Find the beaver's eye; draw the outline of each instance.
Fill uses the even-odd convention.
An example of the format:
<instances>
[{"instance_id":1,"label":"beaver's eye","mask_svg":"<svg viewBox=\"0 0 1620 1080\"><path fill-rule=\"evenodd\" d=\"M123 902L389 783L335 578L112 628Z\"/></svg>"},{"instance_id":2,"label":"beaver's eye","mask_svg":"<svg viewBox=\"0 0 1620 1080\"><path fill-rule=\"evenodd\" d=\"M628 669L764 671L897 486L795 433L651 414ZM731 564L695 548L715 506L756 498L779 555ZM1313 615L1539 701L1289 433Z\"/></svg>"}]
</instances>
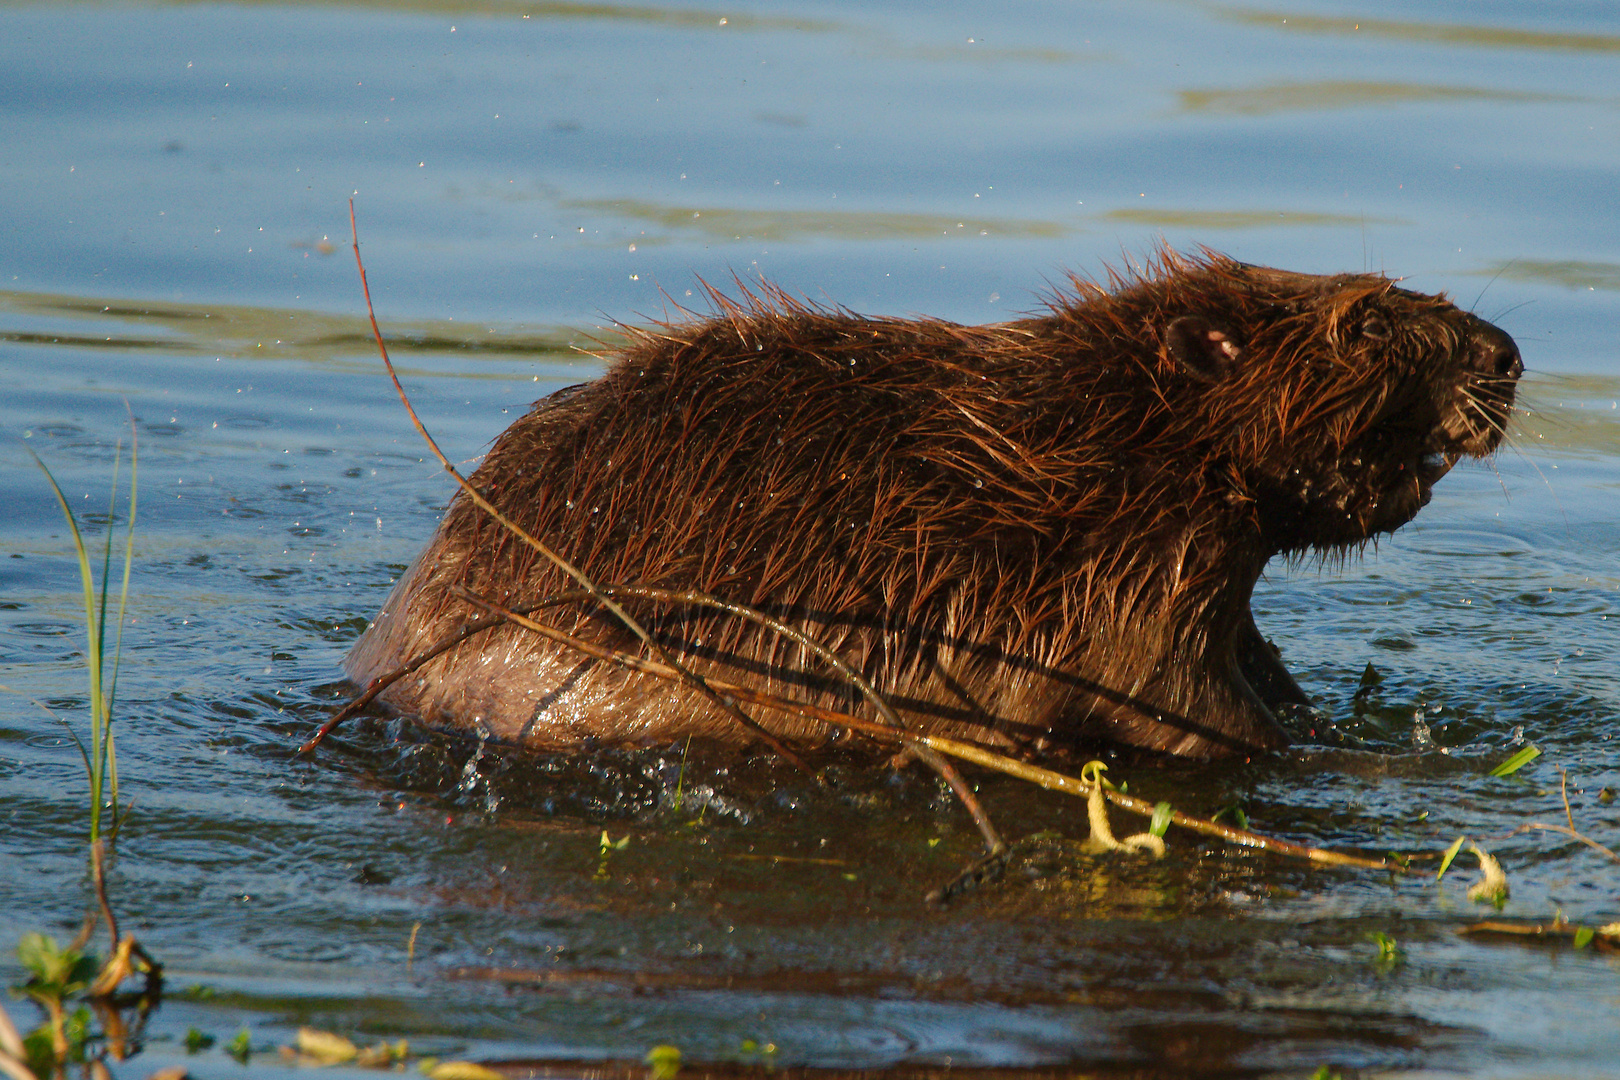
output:
<instances>
[{"instance_id":1,"label":"beaver's eye","mask_svg":"<svg viewBox=\"0 0 1620 1080\"><path fill-rule=\"evenodd\" d=\"M1381 315L1374 313L1366 316L1360 325L1360 333L1365 338L1376 341L1387 341L1390 336L1390 329L1388 324Z\"/></svg>"}]
</instances>

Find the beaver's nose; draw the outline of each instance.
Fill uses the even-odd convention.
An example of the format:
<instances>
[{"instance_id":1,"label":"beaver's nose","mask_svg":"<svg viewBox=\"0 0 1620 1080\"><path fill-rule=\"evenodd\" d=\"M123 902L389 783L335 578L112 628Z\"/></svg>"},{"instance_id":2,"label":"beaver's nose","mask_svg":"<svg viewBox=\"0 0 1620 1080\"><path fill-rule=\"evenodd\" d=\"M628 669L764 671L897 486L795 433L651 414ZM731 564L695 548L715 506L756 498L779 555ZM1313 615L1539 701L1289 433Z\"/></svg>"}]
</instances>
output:
<instances>
[{"instance_id":1,"label":"beaver's nose","mask_svg":"<svg viewBox=\"0 0 1620 1080\"><path fill-rule=\"evenodd\" d=\"M1468 338L1468 358L1471 369L1482 374L1497 376L1509 381L1516 381L1523 373L1522 359L1516 344L1510 336L1495 325L1469 315Z\"/></svg>"}]
</instances>

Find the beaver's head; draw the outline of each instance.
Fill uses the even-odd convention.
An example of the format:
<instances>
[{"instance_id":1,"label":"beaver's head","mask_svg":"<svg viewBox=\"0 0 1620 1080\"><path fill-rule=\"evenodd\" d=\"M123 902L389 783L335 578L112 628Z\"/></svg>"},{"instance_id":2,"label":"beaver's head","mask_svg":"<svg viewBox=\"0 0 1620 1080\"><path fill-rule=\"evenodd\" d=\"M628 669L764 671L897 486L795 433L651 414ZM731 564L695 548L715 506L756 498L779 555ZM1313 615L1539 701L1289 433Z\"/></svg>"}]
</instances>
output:
<instances>
[{"instance_id":1,"label":"beaver's head","mask_svg":"<svg viewBox=\"0 0 1620 1080\"><path fill-rule=\"evenodd\" d=\"M1439 297L1410 292L1380 274L1317 276L1253 267L1216 256L1176 274L1179 288L1167 293L1162 356L1186 377L1178 395L1183 406L1198 414L1205 434L1206 473L1233 503L1249 506L1273 552L1342 547L1401 527L1429 500L1433 484L1464 455L1488 455L1502 440L1523 363L1510 335Z\"/></svg>"}]
</instances>

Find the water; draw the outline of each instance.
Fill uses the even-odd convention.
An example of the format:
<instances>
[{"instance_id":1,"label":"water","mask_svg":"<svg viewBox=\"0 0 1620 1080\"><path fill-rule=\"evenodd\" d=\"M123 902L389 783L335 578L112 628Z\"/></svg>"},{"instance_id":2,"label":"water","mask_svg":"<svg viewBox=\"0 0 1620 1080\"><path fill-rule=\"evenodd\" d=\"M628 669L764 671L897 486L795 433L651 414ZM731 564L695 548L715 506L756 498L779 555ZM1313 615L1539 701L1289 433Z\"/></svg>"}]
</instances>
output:
<instances>
[{"instance_id":1,"label":"water","mask_svg":"<svg viewBox=\"0 0 1620 1080\"><path fill-rule=\"evenodd\" d=\"M1502 858L1514 890L1501 919L1602 925L1620 919L1613 862L1528 822L1564 823L1561 772L1577 827L1615 849L1620 822L1600 791L1619 787L1620 377L1613 362L1620 296L1613 199L1620 169L1620 14L1593 4L1294 4L641 6L430 2L341 5L7 5L0 18L0 432L0 681L21 693L0 696L0 943L40 929L70 938L83 907L83 778L62 728L25 697L83 724L81 600L62 521L24 446L48 461L80 515L105 513L115 452L133 414L142 449L136 567L120 677L120 767L133 808L112 879L115 906L171 976L130 1076L181 1061L199 1078L280 1072L275 1056L184 1055L187 1027L271 1048L303 1023L488 1061L638 1062L652 1045L675 1043L691 1062L823 1067L1087 1068L1105 1075L1308 1075L1315 1071L1610 1076L1617 1048L1613 960L1594 951L1457 934L1490 911L1467 902L1468 858L1443 881L1314 869L1172 834L1172 858L1152 865L1083 856L1084 808L985 776L988 809L1022 844L1005 883L941 911L919 900L974 853L967 819L923 777L856 770L825 792L792 775L669 754L553 762L494 759L395 725L357 725L309 761L292 751L343 694L338 663L449 498L372 357L348 243L347 198L355 195L373 291L419 409L453 456L469 461L535 397L599 370L587 350L600 325L670 313L700 286L765 277L793 293L866 311L991 321L1032 309L1069 269L1093 273L1166 242L1306 271L1379 269L1452 296L1515 334L1529 367L1512 444L1488 464L1459 467L1415 524L1344 566L1273 566L1256 616L1332 720L1320 746L1243 765L1129 765L1133 790L1205 814L1236 804L1265 832L1349 848L1437 851L1467 833ZM1485 773L1522 742L1544 754L1509 780ZM1401 961L1379 964L1373 932L1397 939ZM1385 679L1359 706L1354 694L1369 662ZM602 831L630 845L601 858Z\"/></svg>"}]
</instances>

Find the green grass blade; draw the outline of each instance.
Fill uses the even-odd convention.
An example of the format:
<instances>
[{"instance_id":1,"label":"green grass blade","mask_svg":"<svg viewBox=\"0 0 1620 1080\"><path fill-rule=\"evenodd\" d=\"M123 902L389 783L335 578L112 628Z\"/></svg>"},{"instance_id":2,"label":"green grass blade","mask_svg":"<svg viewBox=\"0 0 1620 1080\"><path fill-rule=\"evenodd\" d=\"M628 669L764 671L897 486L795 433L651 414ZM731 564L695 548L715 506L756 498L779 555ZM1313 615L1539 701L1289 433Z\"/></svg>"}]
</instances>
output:
<instances>
[{"instance_id":1,"label":"green grass blade","mask_svg":"<svg viewBox=\"0 0 1620 1080\"><path fill-rule=\"evenodd\" d=\"M99 658L101 654L100 632L96 616L96 600L93 576L83 538L63 492L43 460L30 448L26 448L46 477L67 522L78 557L85 602L87 642L87 666L89 674L93 732L100 729L103 704ZM90 773L91 798L90 815L90 835L92 844L100 839L100 824L102 785L99 754L92 754ZM92 739L93 745L98 746L100 740Z\"/></svg>"},{"instance_id":2,"label":"green grass blade","mask_svg":"<svg viewBox=\"0 0 1620 1080\"><path fill-rule=\"evenodd\" d=\"M1443 855L1439 869L1436 875L1437 880L1443 877L1456 857L1460 852L1468 837L1464 836L1459 838L1447 848Z\"/></svg>"},{"instance_id":3,"label":"green grass blade","mask_svg":"<svg viewBox=\"0 0 1620 1080\"><path fill-rule=\"evenodd\" d=\"M89 752L80 738L66 719L52 713L53 717L61 724L80 752L87 776L91 773L91 765Z\"/></svg>"},{"instance_id":4,"label":"green grass blade","mask_svg":"<svg viewBox=\"0 0 1620 1080\"><path fill-rule=\"evenodd\" d=\"M1162 838L1166 833L1169 826L1172 822L1173 808L1171 804L1165 801L1160 801L1155 806L1148 832L1152 835Z\"/></svg>"},{"instance_id":5,"label":"green grass blade","mask_svg":"<svg viewBox=\"0 0 1620 1080\"><path fill-rule=\"evenodd\" d=\"M99 638L103 643L105 639L109 578L115 529L117 492L122 455L122 446L121 441L115 447L114 470L109 498L107 534L103 548L103 560L97 617ZM97 661L101 661L102 655L98 654ZM102 703L106 712L106 702Z\"/></svg>"},{"instance_id":6,"label":"green grass blade","mask_svg":"<svg viewBox=\"0 0 1620 1080\"><path fill-rule=\"evenodd\" d=\"M1508 776L1541 755L1541 751L1533 745L1527 745L1489 771L1488 775L1492 777L1503 777Z\"/></svg>"},{"instance_id":7,"label":"green grass blade","mask_svg":"<svg viewBox=\"0 0 1620 1080\"><path fill-rule=\"evenodd\" d=\"M105 673L105 643L111 560L115 530L117 489L122 456L121 440L115 447L114 471L109 499L106 539L103 548L103 560L98 601L97 625L99 650L92 660L97 670ZM98 772L102 778L102 790L114 790L112 801L116 806L116 786L111 774L114 770L111 765L112 685L104 680L99 712L92 710L92 747Z\"/></svg>"},{"instance_id":8,"label":"green grass blade","mask_svg":"<svg viewBox=\"0 0 1620 1080\"><path fill-rule=\"evenodd\" d=\"M138 432L131 416L131 467L126 538L121 588L113 655L113 664L106 702L106 709L109 726L108 733L107 754L110 801L116 808L119 798L116 753L112 738L111 722L121 655L121 640L124 627L132 566L138 489ZM111 530L109 526L109 545L111 541Z\"/></svg>"}]
</instances>

